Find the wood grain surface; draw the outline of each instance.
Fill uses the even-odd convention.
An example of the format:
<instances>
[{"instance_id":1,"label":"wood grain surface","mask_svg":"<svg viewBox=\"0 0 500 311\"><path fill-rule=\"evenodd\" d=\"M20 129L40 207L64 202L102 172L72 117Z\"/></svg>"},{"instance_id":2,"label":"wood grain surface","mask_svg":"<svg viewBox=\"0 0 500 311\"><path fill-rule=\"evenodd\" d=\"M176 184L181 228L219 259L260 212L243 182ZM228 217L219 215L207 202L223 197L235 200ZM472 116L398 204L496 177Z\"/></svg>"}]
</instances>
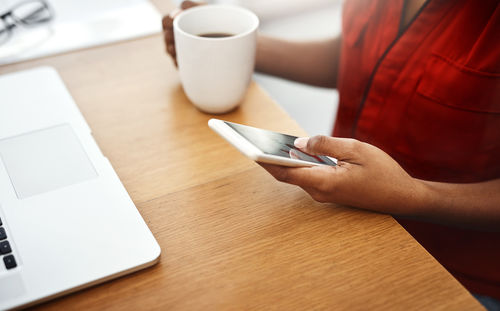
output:
<instances>
[{"instance_id":1,"label":"wood grain surface","mask_svg":"<svg viewBox=\"0 0 500 311\"><path fill-rule=\"evenodd\" d=\"M465 310L482 309L475 299L407 233L392 217L333 205L316 203L304 191L292 186L278 183L257 165L243 156L208 128L207 121L213 116L202 113L193 107L183 93L175 67L165 54L161 34L148 37L0 67L1 74L44 65L56 67L89 124L102 151L107 156L162 248L161 261L153 267L35 307L44 310L135 310L150 309L173 310L277 309L282 310L308 309L351 310L381 309L428 310ZM305 135L304 131L253 82L242 105L236 110L219 118L297 135ZM165 13L173 6L167 2L155 1L160 10Z\"/></svg>"}]
</instances>

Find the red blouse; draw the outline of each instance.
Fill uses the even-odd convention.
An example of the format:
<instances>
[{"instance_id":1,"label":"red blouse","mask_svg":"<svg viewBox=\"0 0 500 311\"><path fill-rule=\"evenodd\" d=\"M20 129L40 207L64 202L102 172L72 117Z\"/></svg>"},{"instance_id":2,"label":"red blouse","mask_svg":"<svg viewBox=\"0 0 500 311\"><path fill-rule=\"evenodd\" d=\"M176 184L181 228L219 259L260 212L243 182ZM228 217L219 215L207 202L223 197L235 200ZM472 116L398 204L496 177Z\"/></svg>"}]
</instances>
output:
<instances>
[{"instance_id":1,"label":"red blouse","mask_svg":"<svg viewBox=\"0 0 500 311\"><path fill-rule=\"evenodd\" d=\"M347 0L344 7L342 44L339 77L340 106L334 132L335 136L352 137L375 145L387 152L413 177L441 182L468 183L500 178L500 0L428 0L406 28L400 28L403 0ZM500 298L500 234L461 229L414 221L400 220L401 224L470 291Z\"/></svg>"}]
</instances>

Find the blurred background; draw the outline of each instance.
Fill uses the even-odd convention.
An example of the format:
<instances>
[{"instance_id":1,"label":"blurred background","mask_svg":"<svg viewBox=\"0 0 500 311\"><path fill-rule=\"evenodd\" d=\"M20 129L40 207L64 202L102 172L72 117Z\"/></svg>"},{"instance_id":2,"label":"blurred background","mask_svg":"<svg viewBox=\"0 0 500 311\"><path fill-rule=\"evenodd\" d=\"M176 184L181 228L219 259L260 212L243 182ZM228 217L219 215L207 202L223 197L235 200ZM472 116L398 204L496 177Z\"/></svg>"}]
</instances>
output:
<instances>
[{"instance_id":1,"label":"blurred background","mask_svg":"<svg viewBox=\"0 0 500 311\"><path fill-rule=\"evenodd\" d=\"M169 12L171 8L180 4L183 0L0 0L0 13L22 11L22 5L48 5L54 15L50 22L32 27L18 23L13 30L3 31L8 24L13 22L12 16L0 21L0 33L5 35L0 48L0 65L7 64L69 51L153 34L161 31L161 12ZM205 2L239 5L254 11L261 19L260 32L281 38L295 40L315 40L334 36L340 33L342 0L205 0ZM313 87L261 74L255 74L253 79L294 119L311 135L318 134L330 135L337 110L338 96L337 90Z\"/></svg>"}]
</instances>

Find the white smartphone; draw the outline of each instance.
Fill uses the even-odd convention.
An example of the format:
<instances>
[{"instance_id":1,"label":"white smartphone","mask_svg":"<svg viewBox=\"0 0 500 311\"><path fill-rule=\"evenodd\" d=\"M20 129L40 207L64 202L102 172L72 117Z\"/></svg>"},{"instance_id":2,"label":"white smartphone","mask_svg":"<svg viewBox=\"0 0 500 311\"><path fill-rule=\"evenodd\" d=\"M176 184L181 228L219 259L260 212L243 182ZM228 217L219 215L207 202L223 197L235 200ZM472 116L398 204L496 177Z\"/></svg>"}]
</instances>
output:
<instances>
[{"instance_id":1,"label":"white smartphone","mask_svg":"<svg viewBox=\"0 0 500 311\"><path fill-rule=\"evenodd\" d=\"M246 156L255 161L278 165L296 167L322 165L337 166L337 159L321 155L320 156L307 154L294 146L294 142L297 137L257 128L239 124L216 119L209 119L208 126L216 132Z\"/></svg>"}]
</instances>

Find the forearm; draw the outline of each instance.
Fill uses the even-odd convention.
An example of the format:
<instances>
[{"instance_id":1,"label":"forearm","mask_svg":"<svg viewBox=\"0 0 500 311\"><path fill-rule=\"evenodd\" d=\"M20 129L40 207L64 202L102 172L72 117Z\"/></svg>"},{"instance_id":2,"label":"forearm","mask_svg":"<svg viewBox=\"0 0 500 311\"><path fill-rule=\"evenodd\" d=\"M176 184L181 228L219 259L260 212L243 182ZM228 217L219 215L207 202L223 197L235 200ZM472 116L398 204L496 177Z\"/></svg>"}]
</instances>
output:
<instances>
[{"instance_id":1,"label":"forearm","mask_svg":"<svg viewBox=\"0 0 500 311\"><path fill-rule=\"evenodd\" d=\"M418 206L414 209L414 214L419 218L425 219L441 223L444 223L483 230L496 231L500 231L500 179L477 183L461 184L442 183L425 181L420 181L421 186L421 199Z\"/></svg>"},{"instance_id":2,"label":"forearm","mask_svg":"<svg viewBox=\"0 0 500 311\"><path fill-rule=\"evenodd\" d=\"M335 88L337 85L337 77L340 49L340 38L334 38L322 41L304 42L293 42L273 38L263 35L259 35L257 47L256 66L256 70L260 72L281 77L287 79L309 84L317 86Z\"/></svg>"}]
</instances>

